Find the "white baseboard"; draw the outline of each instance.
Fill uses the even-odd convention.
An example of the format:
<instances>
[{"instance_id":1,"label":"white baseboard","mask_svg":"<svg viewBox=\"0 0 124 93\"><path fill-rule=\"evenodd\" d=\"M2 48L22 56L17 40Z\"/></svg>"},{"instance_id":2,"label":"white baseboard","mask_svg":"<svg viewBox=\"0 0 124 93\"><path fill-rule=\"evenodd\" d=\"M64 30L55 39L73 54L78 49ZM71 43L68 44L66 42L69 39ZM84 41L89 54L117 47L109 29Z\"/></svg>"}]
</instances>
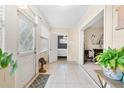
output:
<instances>
[{"instance_id":1,"label":"white baseboard","mask_svg":"<svg viewBox=\"0 0 124 93\"><path fill-rule=\"evenodd\" d=\"M38 76L39 74L38 72L28 83L29 84L25 84L27 85L23 88L28 88Z\"/></svg>"}]
</instances>

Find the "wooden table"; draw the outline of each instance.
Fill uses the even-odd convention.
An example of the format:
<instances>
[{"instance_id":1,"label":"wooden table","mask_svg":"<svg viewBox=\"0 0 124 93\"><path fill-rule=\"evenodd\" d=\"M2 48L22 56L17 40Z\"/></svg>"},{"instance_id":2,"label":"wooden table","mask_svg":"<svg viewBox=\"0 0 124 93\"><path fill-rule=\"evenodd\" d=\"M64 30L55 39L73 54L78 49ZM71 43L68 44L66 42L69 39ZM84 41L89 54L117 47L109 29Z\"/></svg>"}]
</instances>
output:
<instances>
[{"instance_id":1,"label":"wooden table","mask_svg":"<svg viewBox=\"0 0 124 93\"><path fill-rule=\"evenodd\" d=\"M105 76L102 70L94 70L96 73L98 77L101 87L102 88L106 88L107 86L108 83L111 87L118 88L124 88L124 83L123 83L120 81L113 80ZM102 81L103 79L105 82L104 84Z\"/></svg>"}]
</instances>

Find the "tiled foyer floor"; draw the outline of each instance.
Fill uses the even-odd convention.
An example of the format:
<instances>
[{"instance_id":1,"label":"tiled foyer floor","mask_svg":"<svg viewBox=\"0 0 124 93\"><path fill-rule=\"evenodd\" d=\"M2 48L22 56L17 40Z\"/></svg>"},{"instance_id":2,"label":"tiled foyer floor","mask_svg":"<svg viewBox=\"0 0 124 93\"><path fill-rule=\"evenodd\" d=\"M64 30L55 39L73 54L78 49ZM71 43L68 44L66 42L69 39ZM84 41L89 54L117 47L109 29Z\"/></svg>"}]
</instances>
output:
<instances>
[{"instance_id":1,"label":"tiled foyer floor","mask_svg":"<svg viewBox=\"0 0 124 93\"><path fill-rule=\"evenodd\" d=\"M51 74L50 77L47 82L45 88L93 88L97 87L89 78L86 74L86 73L82 68L81 66L73 62L60 61L47 65L48 71L47 73Z\"/></svg>"}]
</instances>

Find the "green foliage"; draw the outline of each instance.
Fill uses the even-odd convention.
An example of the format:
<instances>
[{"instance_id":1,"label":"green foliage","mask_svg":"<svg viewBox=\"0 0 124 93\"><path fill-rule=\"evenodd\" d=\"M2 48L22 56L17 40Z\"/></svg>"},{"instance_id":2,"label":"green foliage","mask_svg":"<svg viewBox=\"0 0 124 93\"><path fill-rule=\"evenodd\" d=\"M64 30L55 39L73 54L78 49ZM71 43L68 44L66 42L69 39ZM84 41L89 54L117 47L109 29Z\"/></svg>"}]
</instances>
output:
<instances>
[{"instance_id":1,"label":"green foliage","mask_svg":"<svg viewBox=\"0 0 124 93\"><path fill-rule=\"evenodd\" d=\"M17 65L17 61L14 61L12 58L12 54L8 54L7 52L3 52L1 48L0 49L0 68L3 69L7 68L9 65L13 67L11 67L12 69L11 70L11 74L12 74L16 71Z\"/></svg>"},{"instance_id":2,"label":"green foliage","mask_svg":"<svg viewBox=\"0 0 124 93\"><path fill-rule=\"evenodd\" d=\"M108 67L114 70L119 66L117 65L122 65L120 66L124 67L124 47L119 49L113 49L109 47L108 49L103 51L103 53L100 53L100 54L96 56L96 59L100 65L106 67L104 68Z\"/></svg>"}]
</instances>

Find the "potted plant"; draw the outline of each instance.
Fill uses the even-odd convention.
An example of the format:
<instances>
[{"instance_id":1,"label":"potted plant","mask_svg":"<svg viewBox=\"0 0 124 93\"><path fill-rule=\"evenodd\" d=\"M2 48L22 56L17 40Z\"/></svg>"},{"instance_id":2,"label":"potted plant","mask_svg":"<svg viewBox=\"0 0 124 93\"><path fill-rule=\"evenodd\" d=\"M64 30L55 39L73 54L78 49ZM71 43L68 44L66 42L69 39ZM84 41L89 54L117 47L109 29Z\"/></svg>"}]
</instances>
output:
<instances>
[{"instance_id":1,"label":"potted plant","mask_svg":"<svg viewBox=\"0 0 124 93\"><path fill-rule=\"evenodd\" d=\"M17 66L17 62L13 60L12 56L13 55L6 52L3 52L1 48L0 49L0 70L3 69L7 68L10 64L11 68L11 70L10 74L12 75L16 70Z\"/></svg>"},{"instance_id":2,"label":"potted plant","mask_svg":"<svg viewBox=\"0 0 124 93\"><path fill-rule=\"evenodd\" d=\"M124 70L124 47L119 49L113 49L109 47L108 49L103 51L103 53L101 53L98 55L96 57L97 62L102 66L103 70L103 71L105 75L106 76L112 79L117 80L121 80L123 76Z\"/></svg>"}]
</instances>

